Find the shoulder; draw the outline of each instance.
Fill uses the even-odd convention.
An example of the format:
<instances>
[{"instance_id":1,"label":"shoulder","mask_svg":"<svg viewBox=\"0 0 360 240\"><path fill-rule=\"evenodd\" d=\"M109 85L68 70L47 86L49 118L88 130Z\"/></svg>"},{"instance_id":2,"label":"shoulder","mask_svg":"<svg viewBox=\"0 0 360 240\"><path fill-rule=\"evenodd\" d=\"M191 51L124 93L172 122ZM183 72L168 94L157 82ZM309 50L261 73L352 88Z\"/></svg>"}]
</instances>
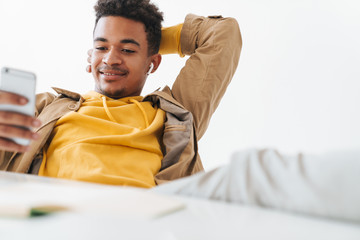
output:
<instances>
[{"instance_id":1,"label":"shoulder","mask_svg":"<svg viewBox=\"0 0 360 240\"><path fill-rule=\"evenodd\" d=\"M59 102L56 100L63 100L60 102L64 102L64 101L65 100L69 100L65 102L71 101L72 102L82 102L83 98L82 98L81 94L80 94L63 89L57 88L53 88L54 90L57 94L55 94L48 92L40 93L36 95L36 109L35 116L37 116L42 112L44 108L51 104L55 102Z\"/></svg>"}]
</instances>

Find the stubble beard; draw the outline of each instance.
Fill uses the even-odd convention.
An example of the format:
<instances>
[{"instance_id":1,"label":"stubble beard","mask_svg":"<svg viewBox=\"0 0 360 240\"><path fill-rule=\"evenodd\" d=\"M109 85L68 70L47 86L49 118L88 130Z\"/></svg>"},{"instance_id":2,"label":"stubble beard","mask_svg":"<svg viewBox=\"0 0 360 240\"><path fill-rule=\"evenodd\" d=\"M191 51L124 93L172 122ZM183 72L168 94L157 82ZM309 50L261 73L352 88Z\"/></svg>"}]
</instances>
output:
<instances>
[{"instance_id":1,"label":"stubble beard","mask_svg":"<svg viewBox=\"0 0 360 240\"><path fill-rule=\"evenodd\" d=\"M108 91L102 88L102 87L98 85L95 87L95 91L107 97L114 99L119 99L125 97L127 96L123 96L124 94L124 89L119 89L112 91Z\"/></svg>"}]
</instances>

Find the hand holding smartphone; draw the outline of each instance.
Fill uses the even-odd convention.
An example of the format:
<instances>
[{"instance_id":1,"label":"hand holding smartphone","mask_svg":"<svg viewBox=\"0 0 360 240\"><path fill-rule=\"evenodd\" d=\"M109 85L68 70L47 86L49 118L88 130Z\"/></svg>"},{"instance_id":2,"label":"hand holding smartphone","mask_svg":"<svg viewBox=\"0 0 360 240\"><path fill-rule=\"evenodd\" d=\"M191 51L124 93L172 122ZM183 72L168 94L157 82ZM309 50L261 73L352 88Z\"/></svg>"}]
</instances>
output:
<instances>
[{"instance_id":1,"label":"hand holding smartphone","mask_svg":"<svg viewBox=\"0 0 360 240\"><path fill-rule=\"evenodd\" d=\"M22 151L26 150L25 146L29 144L31 139L36 139L37 135L31 132L31 127L38 126L39 122L35 120L34 116L35 106L35 97L36 77L34 73L14 69L12 68L4 67L1 69L0 90L0 149L5 150Z\"/></svg>"}]
</instances>

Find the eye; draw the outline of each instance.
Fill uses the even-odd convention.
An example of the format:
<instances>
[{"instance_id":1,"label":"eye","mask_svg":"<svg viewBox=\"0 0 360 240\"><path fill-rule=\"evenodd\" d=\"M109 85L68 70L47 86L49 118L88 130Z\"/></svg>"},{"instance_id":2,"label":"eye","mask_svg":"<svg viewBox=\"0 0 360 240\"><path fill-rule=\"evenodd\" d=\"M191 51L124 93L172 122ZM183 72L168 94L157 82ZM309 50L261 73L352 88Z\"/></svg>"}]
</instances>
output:
<instances>
[{"instance_id":1,"label":"eye","mask_svg":"<svg viewBox=\"0 0 360 240\"><path fill-rule=\"evenodd\" d=\"M94 49L101 51L103 51L107 49L106 47L97 47Z\"/></svg>"},{"instance_id":2,"label":"eye","mask_svg":"<svg viewBox=\"0 0 360 240\"><path fill-rule=\"evenodd\" d=\"M135 53L135 51L128 49L123 49L121 50L125 53L132 54L130 53Z\"/></svg>"}]
</instances>

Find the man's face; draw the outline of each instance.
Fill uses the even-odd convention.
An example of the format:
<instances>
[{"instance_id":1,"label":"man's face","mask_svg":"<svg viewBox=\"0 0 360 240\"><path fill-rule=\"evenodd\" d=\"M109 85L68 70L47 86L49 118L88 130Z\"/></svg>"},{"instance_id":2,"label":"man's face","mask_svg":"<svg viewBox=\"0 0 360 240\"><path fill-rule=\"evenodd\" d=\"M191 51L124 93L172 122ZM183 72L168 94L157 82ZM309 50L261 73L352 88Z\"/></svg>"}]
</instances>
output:
<instances>
[{"instance_id":1,"label":"man's face","mask_svg":"<svg viewBox=\"0 0 360 240\"><path fill-rule=\"evenodd\" d=\"M94 43L91 61L92 73L95 80L95 91L112 98L120 98L130 96L136 96L140 95L145 82L151 61L151 57L148 56L148 45L146 37L145 28L144 24L125 18L116 16L100 17L94 32Z\"/></svg>"}]
</instances>

